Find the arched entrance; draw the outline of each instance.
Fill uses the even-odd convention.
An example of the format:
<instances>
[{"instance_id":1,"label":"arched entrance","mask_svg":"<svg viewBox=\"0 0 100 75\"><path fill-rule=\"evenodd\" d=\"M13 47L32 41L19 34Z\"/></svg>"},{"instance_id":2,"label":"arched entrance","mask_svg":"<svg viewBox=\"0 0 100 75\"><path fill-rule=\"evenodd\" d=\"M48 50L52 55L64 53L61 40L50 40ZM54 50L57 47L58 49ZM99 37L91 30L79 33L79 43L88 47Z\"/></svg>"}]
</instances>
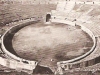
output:
<instances>
[{"instance_id":1,"label":"arched entrance","mask_svg":"<svg viewBox=\"0 0 100 75\"><path fill-rule=\"evenodd\" d=\"M51 18L51 16L52 15L48 14L46 16L46 22L49 22Z\"/></svg>"}]
</instances>

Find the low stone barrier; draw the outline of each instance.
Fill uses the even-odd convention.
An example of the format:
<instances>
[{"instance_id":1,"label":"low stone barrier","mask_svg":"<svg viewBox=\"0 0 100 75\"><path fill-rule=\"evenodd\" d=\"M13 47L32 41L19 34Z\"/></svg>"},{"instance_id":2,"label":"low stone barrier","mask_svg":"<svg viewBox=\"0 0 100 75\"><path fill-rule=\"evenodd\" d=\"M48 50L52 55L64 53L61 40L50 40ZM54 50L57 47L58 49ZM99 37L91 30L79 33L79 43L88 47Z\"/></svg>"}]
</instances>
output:
<instances>
[{"instance_id":1,"label":"low stone barrier","mask_svg":"<svg viewBox=\"0 0 100 75\"><path fill-rule=\"evenodd\" d=\"M30 19L22 20L17 22L17 25L15 22L16 25L11 27L9 30L7 30L1 38L1 47L3 51L5 54L6 56L7 54L8 58L13 59L17 64L16 68L14 66L13 68L14 64L12 64L13 61L10 62L12 66L12 67L10 66L8 66L4 64L3 65L8 67L11 68L18 69L17 68L18 66L22 69L32 70L35 69L35 68L37 64L37 62L36 61L32 61L21 58L13 54L7 50L4 44L4 40L6 39L7 35L9 35L9 33L13 32L15 30L23 27L31 24L31 23L35 23L38 21L33 18L32 20L32 18ZM11 23L10 22L10 24L11 24ZM8 25L9 25L9 24L8 23ZM6 61L5 60L5 62L6 62ZM25 63L26 62L28 63Z\"/></svg>"},{"instance_id":2,"label":"low stone barrier","mask_svg":"<svg viewBox=\"0 0 100 75\"><path fill-rule=\"evenodd\" d=\"M57 65L58 65L58 71L61 75L63 72L62 72L63 67L65 70L68 70L69 69L69 66L71 66L71 65L69 65L70 63L77 62L78 60L80 60L91 54L95 50L96 44L97 43L96 38L94 35L89 29L82 25L79 25L81 27L81 29L89 35L92 38L94 44L93 45L92 48L88 52L78 57L74 58L75 59L67 60L67 61L60 61L60 62L57 62ZM71 26L74 26L78 24L75 24L73 25L73 22L69 24L69 22L67 23L67 21L65 21L66 23L65 23L62 21L62 23L71 25ZM61 23L61 21L59 21L55 19L54 21L51 22L58 22L59 23L60 22ZM70 21L71 22L71 21ZM72 25L71 24L72 24ZM66 66L66 67L65 67Z\"/></svg>"}]
</instances>

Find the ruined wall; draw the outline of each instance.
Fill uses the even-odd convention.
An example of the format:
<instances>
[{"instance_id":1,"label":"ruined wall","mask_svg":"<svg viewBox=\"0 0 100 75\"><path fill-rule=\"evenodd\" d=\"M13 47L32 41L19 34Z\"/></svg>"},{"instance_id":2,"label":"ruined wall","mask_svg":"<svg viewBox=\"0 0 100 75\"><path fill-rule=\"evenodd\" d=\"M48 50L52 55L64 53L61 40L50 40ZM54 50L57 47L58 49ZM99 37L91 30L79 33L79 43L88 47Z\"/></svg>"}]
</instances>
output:
<instances>
[{"instance_id":1,"label":"ruined wall","mask_svg":"<svg viewBox=\"0 0 100 75\"><path fill-rule=\"evenodd\" d=\"M2 3L14 3L12 4L16 3L27 4L56 4L60 1L69 1L82 2L100 2L100 0L42 0L44 1L40 0L0 0Z\"/></svg>"}]
</instances>

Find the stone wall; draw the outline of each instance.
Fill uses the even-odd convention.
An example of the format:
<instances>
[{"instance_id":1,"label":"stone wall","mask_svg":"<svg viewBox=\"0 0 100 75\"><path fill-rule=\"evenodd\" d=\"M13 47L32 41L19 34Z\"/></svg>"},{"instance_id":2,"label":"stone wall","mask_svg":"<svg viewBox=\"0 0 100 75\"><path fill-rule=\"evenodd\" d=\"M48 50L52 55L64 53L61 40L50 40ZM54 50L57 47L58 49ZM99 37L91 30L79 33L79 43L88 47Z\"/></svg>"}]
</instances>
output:
<instances>
[{"instance_id":1,"label":"stone wall","mask_svg":"<svg viewBox=\"0 0 100 75\"><path fill-rule=\"evenodd\" d=\"M42 0L44 1L40 0L1 0L1 3L9 3L7 4L11 3L14 4L15 3L28 4L56 4L61 1L69 1L82 2L100 2L100 0Z\"/></svg>"},{"instance_id":2,"label":"stone wall","mask_svg":"<svg viewBox=\"0 0 100 75\"><path fill-rule=\"evenodd\" d=\"M30 24L37 21L35 18L30 18L31 19L21 20L17 22L17 24L15 26L12 26L10 29L5 32L1 39L3 41L1 42L1 47L2 47L2 49L6 56L7 55L8 58L12 59L11 61L9 59L3 59L2 57L1 60L4 60L4 62L3 62L4 64L0 63L0 65L2 65L12 69L15 69L17 70L18 69L18 70L21 69L21 71L24 69L25 69L24 71L30 70L33 71L33 69L36 67L37 63L36 61L30 61L30 60L27 60L16 56L17 56L11 53L6 48L4 43L4 41L6 39L7 35L9 35L10 33L13 32L13 31L22 27L29 25ZM26 64L25 62L27 62ZM8 24L9 25L10 23ZM8 60L6 61L6 60ZM7 64L9 64L7 65ZM28 69L26 70L26 69ZM4 62L5 62L5 63ZM29 72L29 71L28 72Z\"/></svg>"},{"instance_id":3,"label":"stone wall","mask_svg":"<svg viewBox=\"0 0 100 75\"><path fill-rule=\"evenodd\" d=\"M1 0L1 2L6 3L15 3L28 4L56 4L60 1L67 1L65 0L42 0L44 1L40 0Z\"/></svg>"}]
</instances>

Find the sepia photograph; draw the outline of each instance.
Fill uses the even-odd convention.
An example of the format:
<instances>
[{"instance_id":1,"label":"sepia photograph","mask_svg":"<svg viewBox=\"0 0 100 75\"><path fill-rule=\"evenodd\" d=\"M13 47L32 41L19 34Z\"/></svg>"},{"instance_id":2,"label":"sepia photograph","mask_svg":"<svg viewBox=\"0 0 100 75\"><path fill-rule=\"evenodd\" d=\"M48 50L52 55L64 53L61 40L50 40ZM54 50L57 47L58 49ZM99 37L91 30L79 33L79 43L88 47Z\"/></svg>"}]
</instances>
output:
<instances>
[{"instance_id":1,"label":"sepia photograph","mask_svg":"<svg viewBox=\"0 0 100 75\"><path fill-rule=\"evenodd\" d=\"M100 75L100 23L100 0L0 0L0 75Z\"/></svg>"}]
</instances>

